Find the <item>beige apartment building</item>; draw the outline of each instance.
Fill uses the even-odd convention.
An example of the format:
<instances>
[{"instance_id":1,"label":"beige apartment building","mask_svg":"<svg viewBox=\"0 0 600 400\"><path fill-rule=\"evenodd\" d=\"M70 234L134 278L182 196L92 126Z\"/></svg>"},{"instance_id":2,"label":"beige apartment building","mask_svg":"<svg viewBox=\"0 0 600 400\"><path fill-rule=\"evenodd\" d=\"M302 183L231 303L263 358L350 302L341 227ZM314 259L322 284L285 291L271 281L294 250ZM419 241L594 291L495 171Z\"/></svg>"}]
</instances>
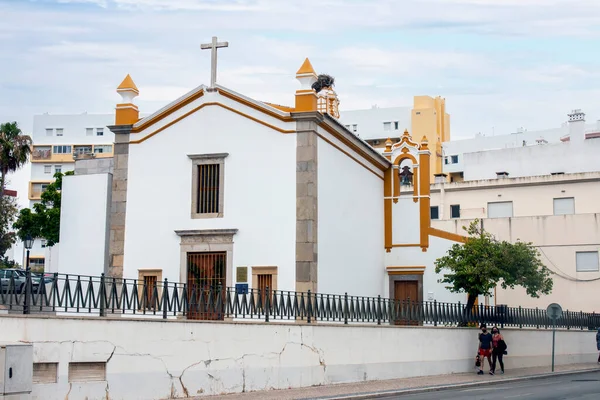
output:
<instances>
[{"instance_id":1,"label":"beige apartment building","mask_svg":"<svg viewBox=\"0 0 600 400\"><path fill-rule=\"evenodd\" d=\"M600 229L600 171L591 173L563 174L517 178L509 178L506 174L498 173L498 179L449 183L435 183L431 189L431 214L433 227L461 234L465 233L462 228L475 219L481 219L484 228L501 240L532 242L540 251L541 260L554 274L554 289L552 294L536 299L527 296L524 289L519 288L506 291L498 288L495 296L486 300L490 304L506 304L510 306L536 307L543 308L553 302L561 304L564 309L576 311L600 312L600 276L599 265Z\"/></svg>"}]
</instances>

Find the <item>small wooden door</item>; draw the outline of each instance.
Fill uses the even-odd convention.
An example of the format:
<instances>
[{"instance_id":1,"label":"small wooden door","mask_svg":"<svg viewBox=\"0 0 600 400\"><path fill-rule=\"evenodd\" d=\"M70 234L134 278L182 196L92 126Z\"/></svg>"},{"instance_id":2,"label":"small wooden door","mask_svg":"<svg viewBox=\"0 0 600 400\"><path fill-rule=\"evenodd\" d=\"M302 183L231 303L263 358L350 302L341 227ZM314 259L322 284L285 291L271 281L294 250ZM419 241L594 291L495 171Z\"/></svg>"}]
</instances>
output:
<instances>
[{"instance_id":1,"label":"small wooden door","mask_svg":"<svg viewBox=\"0 0 600 400\"><path fill-rule=\"evenodd\" d=\"M397 306L396 309L399 313L395 322L396 325L418 325L418 321L413 317L417 312L416 302L418 302L418 281L394 281L394 297Z\"/></svg>"}]
</instances>

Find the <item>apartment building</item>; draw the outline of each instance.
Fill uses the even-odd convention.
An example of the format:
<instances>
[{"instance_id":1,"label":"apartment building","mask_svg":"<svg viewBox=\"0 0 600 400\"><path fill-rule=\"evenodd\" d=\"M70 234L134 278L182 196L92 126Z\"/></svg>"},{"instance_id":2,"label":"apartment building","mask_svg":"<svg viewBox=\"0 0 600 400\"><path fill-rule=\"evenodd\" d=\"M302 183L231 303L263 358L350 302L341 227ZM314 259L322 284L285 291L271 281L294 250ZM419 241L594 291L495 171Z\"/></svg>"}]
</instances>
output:
<instances>
[{"instance_id":1,"label":"apartment building","mask_svg":"<svg viewBox=\"0 0 600 400\"><path fill-rule=\"evenodd\" d=\"M73 171L76 160L90 158L113 158L113 151L114 135L107 126L114 124L114 114L89 114L85 113L76 115L54 115L46 114L34 116L32 137L33 145L31 160L31 173L29 184L28 196L30 203L30 207L41 199L41 194L54 179L55 173ZM47 247L44 240L36 240L30 254L30 266L38 268L44 268L48 270L57 270L58 260L58 252L56 248L51 249Z\"/></svg>"},{"instance_id":2,"label":"apartment building","mask_svg":"<svg viewBox=\"0 0 600 400\"><path fill-rule=\"evenodd\" d=\"M534 131L527 131L521 128L515 133L491 136L479 135L471 139L457 140L443 143L443 154L444 158L443 171L450 182L459 182L465 180L481 180L495 178L497 173L505 173L512 177L521 177L552 174L553 173L576 173L600 171L600 158L596 156L600 150L600 121L590 123L586 121L586 115L582 110L576 109L567 114L568 120L556 128Z\"/></svg>"},{"instance_id":3,"label":"apartment building","mask_svg":"<svg viewBox=\"0 0 600 400\"><path fill-rule=\"evenodd\" d=\"M431 209L432 227L460 234L467 233L462 229L478 218L484 229L493 234L500 240L530 242L538 248L541 260L553 273L554 289L551 295L535 299L528 296L523 289L507 290L497 289L496 296L488 300L493 304L504 304L519 306L544 308L552 302L560 303L564 309L576 310L597 311L595 299L600 288L599 252L600 248L600 204L597 200L600 195L600 172L565 174L512 178L501 175L495 179L447 183L443 178L431 187Z\"/></svg>"}]
</instances>

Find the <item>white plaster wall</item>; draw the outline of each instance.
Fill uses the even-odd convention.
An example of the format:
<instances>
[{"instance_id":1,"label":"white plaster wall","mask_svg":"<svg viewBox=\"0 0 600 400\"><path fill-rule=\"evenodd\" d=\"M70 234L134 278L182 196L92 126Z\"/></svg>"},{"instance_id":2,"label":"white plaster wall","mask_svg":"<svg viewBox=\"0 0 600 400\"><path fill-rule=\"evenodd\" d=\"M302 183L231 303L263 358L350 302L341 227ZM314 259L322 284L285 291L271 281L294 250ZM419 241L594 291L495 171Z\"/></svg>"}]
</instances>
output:
<instances>
[{"instance_id":1,"label":"white plaster wall","mask_svg":"<svg viewBox=\"0 0 600 400\"><path fill-rule=\"evenodd\" d=\"M412 192L405 193L403 191L397 203L392 203L392 219L393 223L392 228L392 244L413 244L420 243L420 212L419 203L413 202Z\"/></svg>"},{"instance_id":2,"label":"white plaster wall","mask_svg":"<svg viewBox=\"0 0 600 400\"><path fill-rule=\"evenodd\" d=\"M283 134L217 106L208 106L190 115L140 144L130 144L125 242L124 277L137 278L139 269L162 269L164 278L172 282L180 280L180 239L173 231L193 229L240 229L234 237L233 266L278 266L278 289L291 290L295 287L296 155L296 135ZM224 197L224 218L191 219L192 162L187 154L230 153L225 160ZM196 108L204 101L227 101L218 94L207 94L189 106ZM261 114L248 108L243 110L257 118L263 118ZM132 141L136 139L145 132L132 135ZM236 103L230 101L229 106L236 107ZM227 272L235 279L234 271ZM149 133L158 127L149 127ZM294 129L291 123L286 129Z\"/></svg>"},{"instance_id":3,"label":"white plaster wall","mask_svg":"<svg viewBox=\"0 0 600 400\"><path fill-rule=\"evenodd\" d=\"M419 327L313 325L167 322L132 320L21 317L23 316L0 316L0 326L4 341L31 342L34 347L34 362L58 362L58 382L53 384L35 384L31 398L49 400L70 398L146 400L301 387L307 386L466 372L472 371L478 331L474 329ZM516 330L505 329L503 333L509 347L509 356L505 357L506 369L551 365L551 331ZM596 361L595 331L558 331L556 337L556 363L561 364L589 362L592 366ZM107 362L107 382L68 383L68 362Z\"/></svg>"},{"instance_id":4,"label":"white plaster wall","mask_svg":"<svg viewBox=\"0 0 600 400\"><path fill-rule=\"evenodd\" d=\"M365 296L375 296L381 293L384 276L384 236L383 199L383 180L319 137L318 145L318 292L324 293L360 295Z\"/></svg>"},{"instance_id":5,"label":"white plaster wall","mask_svg":"<svg viewBox=\"0 0 600 400\"><path fill-rule=\"evenodd\" d=\"M491 179L496 177L496 172L508 171L510 177L545 175L557 172L574 173L600 171L600 158L596 156L600 153L600 139L588 139L581 142L569 142L486 151L482 151L464 154L464 180L470 180Z\"/></svg>"},{"instance_id":6,"label":"white plaster wall","mask_svg":"<svg viewBox=\"0 0 600 400\"><path fill-rule=\"evenodd\" d=\"M513 217L554 215L554 198L574 197L575 206L575 214L600 213L600 204L597 200L600 196L600 173L594 172L559 176L532 177L511 179L490 179L492 180L442 184L445 189L443 195L439 189L443 186L438 184L432 186L431 205L440 207L440 219L450 219L450 205L455 204L461 205L461 218L465 219L474 218L486 218L488 202L498 202L513 201Z\"/></svg>"},{"instance_id":7,"label":"white plaster wall","mask_svg":"<svg viewBox=\"0 0 600 400\"><path fill-rule=\"evenodd\" d=\"M491 300L493 304L506 304L517 307L521 306L529 308L545 308L552 302L560 303L564 310L591 312L596 312L600 310L595 300L600 289L600 272L576 272L576 251L600 251L600 214L582 214L577 215L531 217L483 219L484 229L494 235L500 240L515 241L519 239L537 246L540 252L540 260L552 271L556 273L553 277L554 286L552 294L535 299L528 296L524 289L507 290L497 289L495 298ZM470 225L471 220L462 219L449 221L432 221L435 228L458 233L464 232L461 227Z\"/></svg>"},{"instance_id":8,"label":"white plaster wall","mask_svg":"<svg viewBox=\"0 0 600 400\"><path fill-rule=\"evenodd\" d=\"M108 204L112 181L112 174L93 174L68 176L63 179L62 201L61 206L60 245L58 252L59 263L56 269L50 268L48 272L56 272L71 274L98 276L105 271L106 251L107 214L110 210Z\"/></svg>"}]
</instances>

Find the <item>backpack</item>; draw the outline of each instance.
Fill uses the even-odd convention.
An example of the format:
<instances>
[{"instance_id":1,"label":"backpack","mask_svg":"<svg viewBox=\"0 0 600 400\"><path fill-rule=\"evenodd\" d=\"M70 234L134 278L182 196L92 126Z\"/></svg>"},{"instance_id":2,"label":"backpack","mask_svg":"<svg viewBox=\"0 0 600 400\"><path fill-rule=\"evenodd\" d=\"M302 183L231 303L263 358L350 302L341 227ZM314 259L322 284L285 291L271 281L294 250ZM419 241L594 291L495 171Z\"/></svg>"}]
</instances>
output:
<instances>
[{"instance_id":1,"label":"backpack","mask_svg":"<svg viewBox=\"0 0 600 400\"><path fill-rule=\"evenodd\" d=\"M505 341L504 340L500 340L498 343L498 350L502 353L506 355L507 353L507 345Z\"/></svg>"}]
</instances>

